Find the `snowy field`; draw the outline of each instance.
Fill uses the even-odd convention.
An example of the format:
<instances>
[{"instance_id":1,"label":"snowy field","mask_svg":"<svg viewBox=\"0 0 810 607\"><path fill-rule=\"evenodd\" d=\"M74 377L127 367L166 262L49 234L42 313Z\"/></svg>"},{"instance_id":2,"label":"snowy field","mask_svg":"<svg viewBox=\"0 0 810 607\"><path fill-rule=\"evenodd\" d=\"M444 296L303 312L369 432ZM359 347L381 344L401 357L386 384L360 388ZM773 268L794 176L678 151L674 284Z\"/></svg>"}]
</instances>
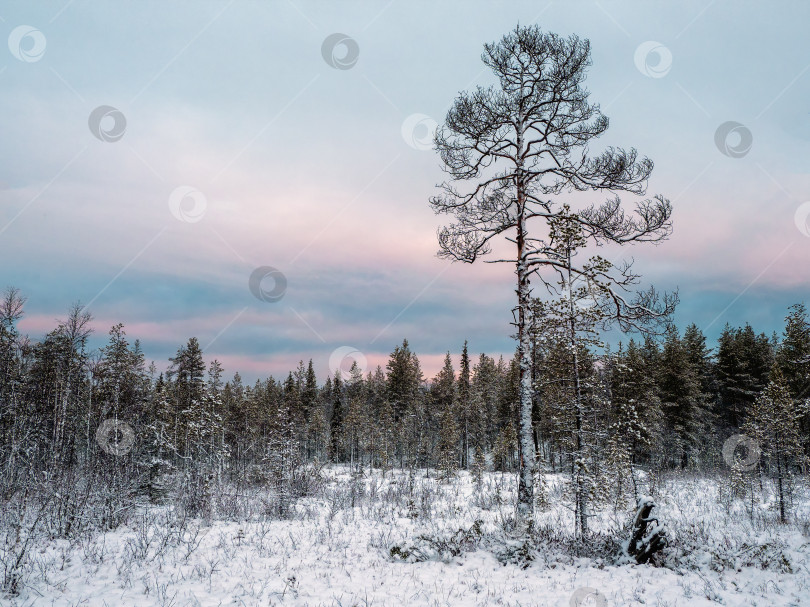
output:
<instances>
[{"instance_id":1,"label":"snowy field","mask_svg":"<svg viewBox=\"0 0 810 607\"><path fill-rule=\"evenodd\" d=\"M1 599L3 604L26 606L265 606L272 605L321 606L466 606L675 605L810 605L810 501L805 493L797 497L792 524L778 526L771 503L757 504L752 512L743 502L725 499L714 479L666 478L659 483L654 514L668 527L671 540L663 566L614 566L611 557L616 547L610 538L630 517L607 506L592 523L598 535L589 555L570 540L571 518L562 477L547 476L548 507L537 512L535 534L528 544L510 535L515 481L513 475L486 474L480 486L466 472L444 481L433 472L352 475L346 468L332 468L315 496L299 500L284 520L262 515L269 496L258 493L240 497L254 508L241 523L181 519L171 505L142 507L131 515L126 526L72 543L64 540L40 541L31 552L19 597Z\"/></svg>"}]
</instances>

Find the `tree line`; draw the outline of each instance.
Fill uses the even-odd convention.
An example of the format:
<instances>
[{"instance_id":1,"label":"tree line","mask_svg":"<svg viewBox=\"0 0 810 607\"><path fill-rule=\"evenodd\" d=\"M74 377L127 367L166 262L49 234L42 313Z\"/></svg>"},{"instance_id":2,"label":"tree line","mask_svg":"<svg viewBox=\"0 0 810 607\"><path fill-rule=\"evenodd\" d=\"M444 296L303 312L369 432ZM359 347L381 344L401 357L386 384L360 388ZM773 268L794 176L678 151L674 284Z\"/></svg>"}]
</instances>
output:
<instances>
[{"instance_id":1,"label":"tree line","mask_svg":"<svg viewBox=\"0 0 810 607\"><path fill-rule=\"evenodd\" d=\"M246 386L237 371L229 380L218 360L205 361L196 337L180 347L163 374L146 361L138 340L132 341L121 324L111 327L106 345L96 351L88 349L91 316L78 305L47 336L36 342L16 329L26 299L9 287L0 306L0 460L3 496L9 497L35 479L100 473L114 479L117 491L158 501L166 498L169 485L193 503L203 504L216 485L254 486L267 483L293 497L309 466L330 462L349 464L353 469L434 468L444 475L467 469L477 476L486 470L517 471L519 453L519 357L471 356L465 342L457 370L448 352L437 376L425 379L418 356L406 340L392 350L386 366L364 372L356 365L319 378L310 359L279 379L270 377ZM791 306L781 336L758 333L749 325L724 328L714 349L694 323L681 332L670 324L659 338L650 335L610 348L567 339L565 324L554 327L542 301L534 301L529 333L533 442L542 471L571 474L582 533L586 533L591 501L621 501L638 495L640 477L674 469L709 470L724 466L722 445L730 436L741 433L758 441L763 457L759 471L773 474L788 497L791 479L802 470L810 450L810 321L804 304ZM124 439L121 428L131 428L135 438L123 453L114 446ZM99 437L99 427L111 419L113 436ZM542 500L542 478L536 478L537 499Z\"/></svg>"}]
</instances>

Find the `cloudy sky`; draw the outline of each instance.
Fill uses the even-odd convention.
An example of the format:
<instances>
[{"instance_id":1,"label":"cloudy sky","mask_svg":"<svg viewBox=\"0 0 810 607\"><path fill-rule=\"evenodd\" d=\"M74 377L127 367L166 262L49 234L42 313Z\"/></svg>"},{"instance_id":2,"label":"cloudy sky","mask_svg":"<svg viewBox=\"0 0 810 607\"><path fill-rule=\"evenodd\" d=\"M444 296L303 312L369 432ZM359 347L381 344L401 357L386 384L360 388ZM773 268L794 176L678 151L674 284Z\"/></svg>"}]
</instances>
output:
<instances>
[{"instance_id":1,"label":"cloudy sky","mask_svg":"<svg viewBox=\"0 0 810 607\"><path fill-rule=\"evenodd\" d=\"M780 331L789 304L808 299L810 244L810 50L810 9L805 2L780 2L778 14L767 3L725 0L690 2L517 2L311 1L121 2L9 1L0 5L0 31L9 44L0 54L0 286L15 285L29 298L21 329L37 339L53 328L73 301L89 305L99 346L113 323L121 322L159 367L191 336L197 336L208 360L215 357L247 378L284 374L301 359L313 358L320 380L328 373L331 353L359 350L370 365L384 364L393 347L407 337L430 377L447 349L457 354L466 338L473 353L511 354L510 325L514 277L509 266L451 264L436 258L436 230L440 223L426 202L443 176L427 135L459 91L492 82L479 59L483 43L498 39L519 22L590 39L594 56L587 87L612 122L600 144L637 148L657 164L648 191L667 195L674 204L674 234L667 243L610 253L633 257L646 282L665 290L680 288L679 326L695 321L713 340L725 324L751 323L757 331Z\"/></svg>"}]
</instances>

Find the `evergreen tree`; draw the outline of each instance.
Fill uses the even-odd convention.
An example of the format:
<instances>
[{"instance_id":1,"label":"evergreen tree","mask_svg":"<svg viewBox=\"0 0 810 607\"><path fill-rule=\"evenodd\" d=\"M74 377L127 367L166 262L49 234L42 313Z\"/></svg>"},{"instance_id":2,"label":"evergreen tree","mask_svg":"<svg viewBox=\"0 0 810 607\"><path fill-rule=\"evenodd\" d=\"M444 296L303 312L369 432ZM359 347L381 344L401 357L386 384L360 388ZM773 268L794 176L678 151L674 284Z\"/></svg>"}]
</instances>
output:
<instances>
[{"instance_id":1,"label":"evergreen tree","mask_svg":"<svg viewBox=\"0 0 810 607\"><path fill-rule=\"evenodd\" d=\"M514 356L507 364L501 356L497 368L500 378L494 428L493 463L495 469L504 472L517 470L517 462L518 436L516 422L519 397L519 387L520 373L518 356Z\"/></svg>"},{"instance_id":2,"label":"evergreen tree","mask_svg":"<svg viewBox=\"0 0 810 607\"><path fill-rule=\"evenodd\" d=\"M790 307L790 312L787 317L783 337L776 354L776 360L796 405L805 408L810 412L810 324L804 304L796 304ZM801 433L804 438L805 453L810 455L810 413L801 416Z\"/></svg>"},{"instance_id":3,"label":"evergreen tree","mask_svg":"<svg viewBox=\"0 0 810 607\"><path fill-rule=\"evenodd\" d=\"M744 401L741 397L744 392L742 385L743 367L743 362L736 346L736 333L727 323L718 339L718 349L716 367L716 374L718 382L718 391L717 414L724 428L733 429L739 428L742 423L745 412L744 407Z\"/></svg>"},{"instance_id":4,"label":"evergreen tree","mask_svg":"<svg viewBox=\"0 0 810 607\"><path fill-rule=\"evenodd\" d=\"M459 465L459 435L456 393L456 380L449 351L445 357L443 367L436 376L431 387L431 398L433 409L437 413L439 429L438 462L440 469L447 473L455 471Z\"/></svg>"},{"instance_id":5,"label":"evergreen tree","mask_svg":"<svg viewBox=\"0 0 810 607\"><path fill-rule=\"evenodd\" d=\"M347 412L343 425L342 440L344 447L344 452L348 452L350 463L362 467L363 460L370 440L369 417L368 404L366 396L366 384L357 361L353 361L349 373L349 378L346 382L346 390Z\"/></svg>"},{"instance_id":6,"label":"evergreen tree","mask_svg":"<svg viewBox=\"0 0 810 607\"><path fill-rule=\"evenodd\" d=\"M768 381L769 370L773 362L773 343L765 334L756 335L751 326L747 324L743 329L733 329L727 324L719 340L716 369L719 395L718 405L719 409L718 414L726 429L738 429L757 396L764 388Z\"/></svg>"},{"instance_id":7,"label":"evergreen tree","mask_svg":"<svg viewBox=\"0 0 810 607\"><path fill-rule=\"evenodd\" d=\"M225 437L225 422L227 413L223 401L223 384L222 379L223 369L220 362L214 358L209 365L204 407L206 432L208 438L207 455L209 462L209 467L214 470L218 482L225 468L229 453L229 449Z\"/></svg>"},{"instance_id":8,"label":"evergreen tree","mask_svg":"<svg viewBox=\"0 0 810 607\"><path fill-rule=\"evenodd\" d=\"M314 457L318 434L321 430L320 420L316 423L314 418L319 416L316 410L318 403L318 391L317 378L315 373L312 358L308 363L301 391L301 404L302 412L305 428L304 451L307 459Z\"/></svg>"},{"instance_id":9,"label":"evergreen tree","mask_svg":"<svg viewBox=\"0 0 810 607\"><path fill-rule=\"evenodd\" d=\"M471 399L471 377L470 362L468 352L467 341L465 340L461 356L460 365L460 371L458 379L456 393L457 401L456 408L458 412L458 430L461 439L460 452L460 464L463 469L467 469L470 466L468 461L470 450L470 446L471 420L474 415L473 410L473 403Z\"/></svg>"},{"instance_id":10,"label":"evergreen tree","mask_svg":"<svg viewBox=\"0 0 810 607\"><path fill-rule=\"evenodd\" d=\"M373 459L373 465L381 467L384 471L393 465L395 450L395 439L394 414L388 398L385 373L381 367L377 366L373 373L369 373L367 381L369 402L371 411L371 444L370 448Z\"/></svg>"},{"instance_id":11,"label":"evergreen tree","mask_svg":"<svg viewBox=\"0 0 810 607\"><path fill-rule=\"evenodd\" d=\"M410 350L407 339L402 344L394 349L387 364L387 378L388 398L393 408L396 422L400 421L407 413L417 399L422 378L420 369L414 353Z\"/></svg>"},{"instance_id":12,"label":"evergreen tree","mask_svg":"<svg viewBox=\"0 0 810 607\"><path fill-rule=\"evenodd\" d=\"M471 409L472 416L470 421L471 433L471 439L473 447L482 457L491 450L496 436L496 431L498 399L501 381L501 374L494 359L482 353L473 369L472 384L471 388L473 401Z\"/></svg>"},{"instance_id":13,"label":"evergreen tree","mask_svg":"<svg viewBox=\"0 0 810 607\"><path fill-rule=\"evenodd\" d=\"M796 405L786 381L778 366L774 365L771 372L771 380L761 394L756 398L743 427L744 432L758 441L763 454L775 475L781 522L787 522L786 499L790 484L793 468L807 464L803 449L800 422L801 417L804 411Z\"/></svg>"},{"instance_id":14,"label":"evergreen tree","mask_svg":"<svg viewBox=\"0 0 810 607\"><path fill-rule=\"evenodd\" d=\"M96 397L101 403L101 419L111 416L132 419L138 412L145 397L146 389L146 381L143 356L138 349L130 348L123 325L119 323L111 328L109 341L102 351L102 359L96 371L97 378Z\"/></svg>"},{"instance_id":15,"label":"evergreen tree","mask_svg":"<svg viewBox=\"0 0 810 607\"><path fill-rule=\"evenodd\" d=\"M427 440L426 430L428 430L429 418L425 409L422 391L423 376L418 358L410 349L407 340L403 340L402 346L397 346L392 353L387 364L387 394L393 413L399 439L397 449L401 466L407 458L412 466L426 458L430 446Z\"/></svg>"},{"instance_id":16,"label":"evergreen tree","mask_svg":"<svg viewBox=\"0 0 810 607\"><path fill-rule=\"evenodd\" d=\"M338 462L343 461L343 455L341 447L342 443L343 425L346 414L346 398L340 368L334 374L331 390L332 406L331 411L330 434L330 448L329 453L331 461Z\"/></svg>"},{"instance_id":17,"label":"evergreen tree","mask_svg":"<svg viewBox=\"0 0 810 607\"><path fill-rule=\"evenodd\" d=\"M700 443L704 452L711 450L714 454L719 452L717 441L711 441L717 436L713 431L716 426L714 415L716 408L717 383L714 376L711 351L706 344L706 338L700 329L693 323L686 327L682 340L689 361L696 374L700 387L698 400L697 421L700 427L698 431L701 438Z\"/></svg>"},{"instance_id":18,"label":"evergreen tree","mask_svg":"<svg viewBox=\"0 0 810 607\"><path fill-rule=\"evenodd\" d=\"M244 388L240 374L236 372L233 378L224 385L222 395L225 441L231 454L230 474L237 476L245 472L245 449L249 443L249 432L247 426L248 421L245 409Z\"/></svg>"},{"instance_id":19,"label":"evergreen tree","mask_svg":"<svg viewBox=\"0 0 810 607\"><path fill-rule=\"evenodd\" d=\"M184 458L191 458L193 451L197 446L192 442L200 438L201 420L204 416L205 366L198 340L193 337L188 340L186 345L179 348L175 357L169 359L171 363L167 372L167 378L172 381L172 402L174 409L174 431L173 444L178 445Z\"/></svg>"},{"instance_id":20,"label":"evergreen tree","mask_svg":"<svg viewBox=\"0 0 810 607\"><path fill-rule=\"evenodd\" d=\"M700 431L702 427L702 413L704 409L704 400L698 371L690 359L690 355L675 326L671 325L667 330L660 358L658 380L659 392L669 432L668 451L671 464L684 468L691 463L696 464L697 449L700 443Z\"/></svg>"},{"instance_id":21,"label":"evergreen tree","mask_svg":"<svg viewBox=\"0 0 810 607\"><path fill-rule=\"evenodd\" d=\"M298 473L301 462L297 430L300 426L300 419L296 413L301 411L301 392L299 383L290 372L281 389L281 393L276 400L268 429L266 453L264 459L270 473L271 485L275 490L277 499L274 503L275 514L284 517L288 515L292 502L298 495Z\"/></svg>"},{"instance_id":22,"label":"evergreen tree","mask_svg":"<svg viewBox=\"0 0 810 607\"><path fill-rule=\"evenodd\" d=\"M642 461L649 462L661 437L663 421L663 414L654 377L655 369L650 369L641 349L632 338L625 351L620 343L618 354L610 358L610 392L613 410L613 418L606 457L608 464L612 466L616 475L615 493L617 505L623 500L625 488L622 483L628 482L632 488L634 504L640 495L636 467Z\"/></svg>"},{"instance_id":23,"label":"evergreen tree","mask_svg":"<svg viewBox=\"0 0 810 607\"><path fill-rule=\"evenodd\" d=\"M712 350L706 346L706 337L698 327L694 323L690 323L685 329L682 341L687 353L690 363L695 370L700 382L702 398L704 402L711 404L714 399L714 394L717 389L713 371L712 358Z\"/></svg>"}]
</instances>

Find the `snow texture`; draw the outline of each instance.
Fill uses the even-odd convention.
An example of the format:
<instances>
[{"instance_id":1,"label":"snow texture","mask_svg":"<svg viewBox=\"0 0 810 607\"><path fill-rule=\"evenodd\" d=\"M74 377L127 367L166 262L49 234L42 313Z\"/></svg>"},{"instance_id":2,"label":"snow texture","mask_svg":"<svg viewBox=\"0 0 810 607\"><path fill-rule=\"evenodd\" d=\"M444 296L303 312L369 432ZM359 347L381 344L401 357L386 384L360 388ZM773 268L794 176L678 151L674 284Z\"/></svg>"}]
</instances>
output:
<instances>
[{"instance_id":1,"label":"snow texture","mask_svg":"<svg viewBox=\"0 0 810 607\"><path fill-rule=\"evenodd\" d=\"M530 541L509 535L510 523L514 523L516 482L513 475L486 474L480 488L466 472L449 481L437 480L435 472L419 472L411 485L406 473L367 474L359 480L343 467L328 470L328 480L319 495L299 502L290 520L270 520L259 515L241 522L215 522L208 527L198 520L179 525L171 506L144 506L124 527L73 543L63 540L42 541L33 552L20 597L0 599L3 605L68 607L145 606L409 606L483 605L522 606L618 605L691 606L715 605L772 607L810 604L809 544L799 525L776 525L772 500L749 517L744 504L720 500L716 479L671 478L662 483L656 494L656 515L673 535L664 553L664 566L616 565L610 554L619 545L585 550L579 557L561 540L573 531L573 515L565 497L566 477L547 475L550 509L535 514L535 529L543 530ZM634 513L633 507L619 514L606 507L594 513L593 532L621 537L620 529L628 530ZM807 524L810 500L804 493L797 502L798 518ZM531 560L503 558L519 552L523 545Z\"/></svg>"}]
</instances>

